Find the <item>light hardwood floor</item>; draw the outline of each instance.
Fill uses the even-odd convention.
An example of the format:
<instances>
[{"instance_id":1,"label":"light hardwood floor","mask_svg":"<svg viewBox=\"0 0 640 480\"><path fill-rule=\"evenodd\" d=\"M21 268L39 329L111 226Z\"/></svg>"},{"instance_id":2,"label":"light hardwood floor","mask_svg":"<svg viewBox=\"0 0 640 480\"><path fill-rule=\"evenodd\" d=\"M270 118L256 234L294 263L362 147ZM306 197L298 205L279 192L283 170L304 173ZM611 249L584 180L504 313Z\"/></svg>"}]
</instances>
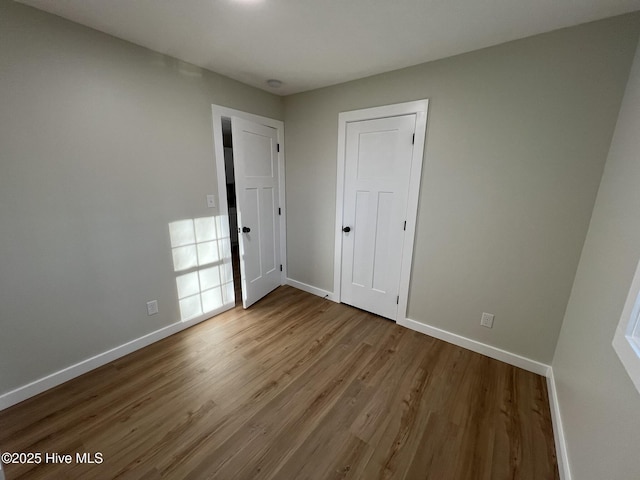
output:
<instances>
[{"instance_id":1,"label":"light hardwood floor","mask_svg":"<svg viewBox=\"0 0 640 480\"><path fill-rule=\"evenodd\" d=\"M0 450L12 452L102 453L104 462L96 465L7 465L7 479L282 479L327 478L388 479L558 479L558 475L545 378L395 325L391 321L287 287L281 287L247 311L237 308L134 353L0 413Z\"/></svg>"}]
</instances>

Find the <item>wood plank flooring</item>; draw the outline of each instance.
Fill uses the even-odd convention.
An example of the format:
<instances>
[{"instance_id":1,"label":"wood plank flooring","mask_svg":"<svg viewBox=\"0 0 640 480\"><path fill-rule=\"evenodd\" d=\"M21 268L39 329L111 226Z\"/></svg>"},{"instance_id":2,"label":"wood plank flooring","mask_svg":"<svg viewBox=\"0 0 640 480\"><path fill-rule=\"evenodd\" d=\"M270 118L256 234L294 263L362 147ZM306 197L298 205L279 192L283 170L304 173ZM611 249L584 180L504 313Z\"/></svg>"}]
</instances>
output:
<instances>
[{"instance_id":1,"label":"wood plank flooring","mask_svg":"<svg viewBox=\"0 0 640 480\"><path fill-rule=\"evenodd\" d=\"M347 479L558 479L558 474L545 378L395 325L388 320L283 286L246 311L239 307L116 361L0 413L0 450L8 452L102 453L102 464L66 464L6 465L6 479Z\"/></svg>"}]
</instances>

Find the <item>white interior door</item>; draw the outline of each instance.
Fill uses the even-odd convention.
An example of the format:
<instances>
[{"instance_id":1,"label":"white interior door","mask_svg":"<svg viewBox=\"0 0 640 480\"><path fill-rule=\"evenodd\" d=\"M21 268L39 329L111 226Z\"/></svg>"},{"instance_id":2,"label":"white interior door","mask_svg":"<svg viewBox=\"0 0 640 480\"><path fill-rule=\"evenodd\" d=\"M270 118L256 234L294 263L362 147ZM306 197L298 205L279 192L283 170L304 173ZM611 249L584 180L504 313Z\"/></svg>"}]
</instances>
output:
<instances>
[{"instance_id":1,"label":"white interior door","mask_svg":"<svg viewBox=\"0 0 640 480\"><path fill-rule=\"evenodd\" d=\"M236 117L232 117L232 137L235 175L238 229L242 283L243 307L247 308L280 285L280 248L278 206L279 191L278 178L277 133L276 129Z\"/></svg>"},{"instance_id":2,"label":"white interior door","mask_svg":"<svg viewBox=\"0 0 640 480\"><path fill-rule=\"evenodd\" d=\"M351 122L346 127L344 197L343 212L343 237L341 291L341 300L346 303L394 320L397 313L409 189L416 123L416 114Z\"/></svg>"}]
</instances>

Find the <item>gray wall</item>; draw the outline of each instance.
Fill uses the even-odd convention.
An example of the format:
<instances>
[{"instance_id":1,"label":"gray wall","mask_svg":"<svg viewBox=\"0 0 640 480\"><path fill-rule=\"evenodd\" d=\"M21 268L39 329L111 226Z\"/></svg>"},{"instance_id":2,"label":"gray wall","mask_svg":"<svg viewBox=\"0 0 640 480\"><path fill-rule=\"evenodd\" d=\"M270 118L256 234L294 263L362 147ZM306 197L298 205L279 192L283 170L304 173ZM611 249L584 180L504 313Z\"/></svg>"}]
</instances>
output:
<instances>
[{"instance_id":1,"label":"gray wall","mask_svg":"<svg viewBox=\"0 0 640 480\"><path fill-rule=\"evenodd\" d=\"M580 480L623 479L640 479L640 457L637 452L640 427L640 395L627 375L611 344L640 254L640 48L636 55L602 180L553 362L554 373L573 477Z\"/></svg>"},{"instance_id":2,"label":"gray wall","mask_svg":"<svg viewBox=\"0 0 640 480\"><path fill-rule=\"evenodd\" d=\"M0 366L0 394L180 320L167 223L217 213L206 207L205 194L217 192L213 154L211 104L215 103L282 120L283 99L28 7L0 0ZM147 317L145 302L158 298L160 314Z\"/></svg>"},{"instance_id":3,"label":"gray wall","mask_svg":"<svg viewBox=\"0 0 640 480\"><path fill-rule=\"evenodd\" d=\"M291 278L332 292L338 112L429 97L430 105L408 317L546 363L551 361L587 228L638 36L639 15L630 15L565 29L418 66L285 98L288 247L288 273ZM482 311L496 314L493 330L479 326Z\"/></svg>"}]
</instances>

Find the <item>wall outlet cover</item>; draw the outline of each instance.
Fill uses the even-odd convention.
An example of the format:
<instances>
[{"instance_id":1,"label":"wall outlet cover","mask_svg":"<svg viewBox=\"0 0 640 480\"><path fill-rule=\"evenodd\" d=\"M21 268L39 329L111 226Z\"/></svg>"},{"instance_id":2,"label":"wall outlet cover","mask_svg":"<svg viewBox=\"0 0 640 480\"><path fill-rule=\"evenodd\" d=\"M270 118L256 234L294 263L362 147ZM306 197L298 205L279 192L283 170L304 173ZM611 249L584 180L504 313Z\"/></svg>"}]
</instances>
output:
<instances>
[{"instance_id":1,"label":"wall outlet cover","mask_svg":"<svg viewBox=\"0 0 640 480\"><path fill-rule=\"evenodd\" d=\"M158 313L158 304L157 300L155 300L147 302L147 311L148 315L153 315Z\"/></svg>"},{"instance_id":2,"label":"wall outlet cover","mask_svg":"<svg viewBox=\"0 0 640 480\"><path fill-rule=\"evenodd\" d=\"M492 328L494 319L494 314L484 313L482 315L480 325L488 328Z\"/></svg>"}]
</instances>

